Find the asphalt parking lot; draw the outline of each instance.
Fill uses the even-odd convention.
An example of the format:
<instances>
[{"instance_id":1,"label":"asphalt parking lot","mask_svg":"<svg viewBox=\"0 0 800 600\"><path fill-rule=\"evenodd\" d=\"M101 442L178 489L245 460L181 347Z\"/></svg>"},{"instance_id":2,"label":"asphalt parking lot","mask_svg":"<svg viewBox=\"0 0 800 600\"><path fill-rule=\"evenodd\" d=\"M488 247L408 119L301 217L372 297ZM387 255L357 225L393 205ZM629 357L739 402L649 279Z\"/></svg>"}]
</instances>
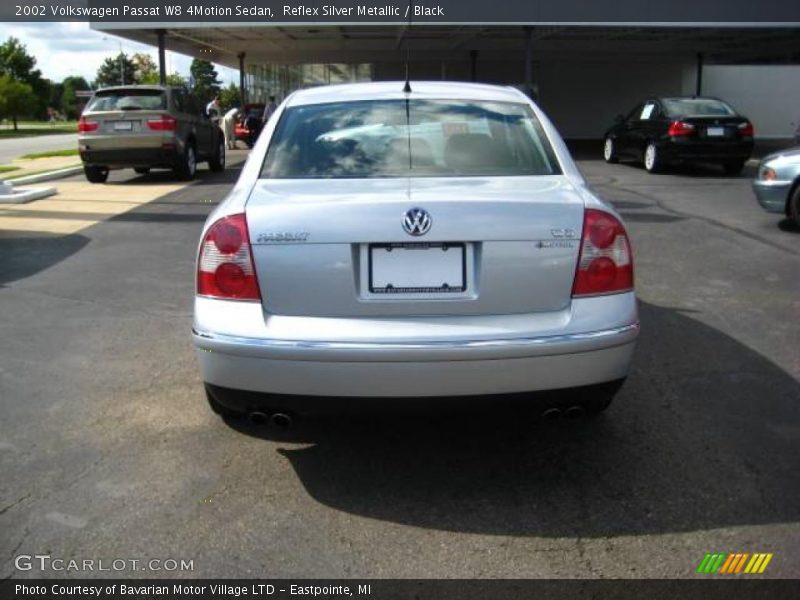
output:
<instances>
[{"instance_id":1,"label":"asphalt parking lot","mask_svg":"<svg viewBox=\"0 0 800 600\"><path fill-rule=\"evenodd\" d=\"M189 337L195 249L201 222L234 182L237 169L218 175L203 171L198 180L112 216L80 207L21 214L7 207L0 218L0 367L0 578L64 575L53 571L15 571L14 556L44 554L67 559L192 559L195 569L171 575L194 577L691 577L706 552L774 552L766 577L800 577L800 231L757 207L750 188L751 169L735 178L701 167L652 176L637 166L582 159L579 164L601 195L613 202L625 217L634 244L643 328L631 376L612 408L600 419L544 422L495 411L445 418L417 414L395 419L320 418L300 422L288 434L221 421L207 409ZM146 179L119 171L105 187L111 199L126 189L168 185L168 175ZM36 221L81 223L79 229L53 226L49 234L36 230ZM165 575L129 569L112 575L139 577Z\"/></svg>"}]
</instances>

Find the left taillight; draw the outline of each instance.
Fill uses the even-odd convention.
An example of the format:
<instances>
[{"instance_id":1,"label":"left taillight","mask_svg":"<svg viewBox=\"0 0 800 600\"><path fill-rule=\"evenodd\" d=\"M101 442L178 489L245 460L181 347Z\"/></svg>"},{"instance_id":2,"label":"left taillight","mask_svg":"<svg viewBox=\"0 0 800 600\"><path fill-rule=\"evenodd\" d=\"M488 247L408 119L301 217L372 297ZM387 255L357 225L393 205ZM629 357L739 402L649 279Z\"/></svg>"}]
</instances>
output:
<instances>
[{"instance_id":1,"label":"left taillight","mask_svg":"<svg viewBox=\"0 0 800 600\"><path fill-rule=\"evenodd\" d=\"M261 297L254 266L245 214L236 214L221 218L208 229L201 244L197 266L197 294L215 298L260 301Z\"/></svg>"},{"instance_id":2,"label":"left taillight","mask_svg":"<svg viewBox=\"0 0 800 600\"><path fill-rule=\"evenodd\" d=\"M695 132L695 127L690 123L685 122L676 120L671 123L668 130L668 135L671 137L680 137L693 135Z\"/></svg>"},{"instance_id":3,"label":"left taillight","mask_svg":"<svg viewBox=\"0 0 800 600\"><path fill-rule=\"evenodd\" d=\"M86 133L90 132L95 131L99 128L99 122L86 119L85 117L81 116L78 122L78 133Z\"/></svg>"},{"instance_id":4,"label":"left taillight","mask_svg":"<svg viewBox=\"0 0 800 600\"><path fill-rule=\"evenodd\" d=\"M169 115L164 115L154 119L148 119L146 123L149 129L156 131L175 131L177 128L177 120Z\"/></svg>"},{"instance_id":5,"label":"left taillight","mask_svg":"<svg viewBox=\"0 0 800 600\"><path fill-rule=\"evenodd\" d=\"M621 222L611 214L597 209L585 209L580 253L573 288L573 297L588 296L625 292L633 290L634 285L632 252L627 234Z\"/></svg>"}]
</instances>

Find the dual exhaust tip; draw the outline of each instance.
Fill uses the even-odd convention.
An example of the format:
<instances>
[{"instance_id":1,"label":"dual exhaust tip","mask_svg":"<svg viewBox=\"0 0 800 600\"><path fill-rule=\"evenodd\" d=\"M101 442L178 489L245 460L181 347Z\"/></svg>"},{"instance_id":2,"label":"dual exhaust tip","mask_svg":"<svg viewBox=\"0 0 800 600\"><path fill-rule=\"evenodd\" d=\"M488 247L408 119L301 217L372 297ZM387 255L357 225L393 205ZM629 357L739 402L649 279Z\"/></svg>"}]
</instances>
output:
<instances>
[{"instance_id":1,"label":"dual exhaust tip","mask_svg":"<svg viewBox=\"0 0 800 600\"><path fill-rule=\"evenodd\" d=\"M255 426L264 426L268 424L273 426L279 429L286 430L292 427L293 423L293 420L291 416L285 413L278 412L270 414L258 411L251 411L247 416L249 422Z\"/></svg>"},{"instance_id":2,"label":"dual exhaust tip","mask_svg":"<svg viewBox=\"0 0 800 600\"><path fill-rule=\"evenodd\" d=\"M541 415L543 419L552 421L560 419L561 417L565 417L568 419L576 419L584 416L586 411L581 405L574 405L562 410L561 408L555 407L551 407L543 411Z\"/></svg>"}]
</instances>

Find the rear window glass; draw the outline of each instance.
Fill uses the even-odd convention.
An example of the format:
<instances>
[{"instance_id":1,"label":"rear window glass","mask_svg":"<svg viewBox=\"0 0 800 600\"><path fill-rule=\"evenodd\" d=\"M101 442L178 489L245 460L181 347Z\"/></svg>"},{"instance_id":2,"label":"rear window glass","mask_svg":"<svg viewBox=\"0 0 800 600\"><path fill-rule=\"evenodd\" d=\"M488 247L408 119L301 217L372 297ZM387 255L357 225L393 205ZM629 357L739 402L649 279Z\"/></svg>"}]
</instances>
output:
<instances>
[{"instance_id":1,"label":"rear window glass","mask_svg":"<svg viewBox=\"0 0 800 600\"><path fill-rule=\"evenodd\" d=\"M684 99L666 99L662 102L669 116L695 117L710 116L736 116L735 111L728 105L722 101L711 99L697 99L688 98Z\"/></svg>"},{"instance_id":2,"label":"rear window glass","mask_svg":"<svg viewBox=\"0 0 800 600\"><path fill-rule=\"evenodd\" d=\"M262 171L264 178L367 178L372 177L518 175L548 175L561 173L556 158L540 123L527 105L510 103L412 100L380 100L312 105L289 108L283 114L271 141Z\"/></svg>"},{"instance_id":3,"label":"rear window glass","mask_svg":"<svg viewBox=\"0 0 800 600\"><path fill-rule=\"evenodd\" d=\"M155 90L110 90L98 92L92 99L87 107L86 111L142 110L166 110L166 97L163 91Z\"/></svg>"},{"instance_id":4,"label":"rear window glass","mask_svg":"<svg viewBox=\"0 0 800 600\"><path fill-rule=\"evenodd\" d=\"M247 109L246 117L255 117L260 118L264 111L264 106L252 106Z\"/></svg>"}]
</instances>

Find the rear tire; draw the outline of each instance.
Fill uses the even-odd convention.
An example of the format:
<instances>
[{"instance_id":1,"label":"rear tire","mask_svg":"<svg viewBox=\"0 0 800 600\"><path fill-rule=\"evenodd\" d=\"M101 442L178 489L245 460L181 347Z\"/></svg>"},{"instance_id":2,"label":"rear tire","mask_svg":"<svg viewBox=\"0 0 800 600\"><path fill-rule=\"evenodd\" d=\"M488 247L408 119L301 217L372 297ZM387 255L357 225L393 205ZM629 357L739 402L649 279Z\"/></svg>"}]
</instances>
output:
<instances>
[{"instance_id":1,"label":"rear tire","mask_svg":"<svg viewBox=\"0 0 800 600\"><path fill-rule=\"evenodd\" d=\"M217 148L213 156L209 159L208 164L211 171L218 172L225 170L226 155L226 151L224 139L220 139L218 142Z\"/></svg>"},{"instance_id":2,"label":"rear tire","mask_svg":"<svg viewBox=\"0 0 800 600\"><path fill-rule=\"evenodd\" d=\"M646 147L644 155L644 168L650 173L658 173L662 167L661 162L657 148L655 144L651 142Z\"/></svg>"},{"instance_id":3,"label":"rear tire","mask_svg":"<svg viewBox=\"0 0 800 600\"><path fill-rule=\"evenodd\" d=\"M107 181L109 173L109 169L105 167L89 166L84 166L84 172L87 180L94 184L104 183Z\"/></svg>"},{"instance_id":4,"label":"rear tire","mask_svg":"<svg viewBox=\"0 0 800 600\"><path fill-rule=\"evenodd\" d=\"M745 165L745 161L739 160L735 160L733 161L727 161L723 163L723 168L725 173L732 176L737 175L741 173Z\"/></svg>"},{"instance_id":5,"label":"rear tire","mask_svg":"<svg viewBox=\"0 0 800 600\"><path fill-rule=\"evenodd\" d=\"M614 139L607 137L604 143L603 155L604 159L608 163L618 163L619 159L616 150Z\"/></svg>"},{"instance_id":6,"label":"rear tire","mask_svg":"<svg viewBox=\"0 0 800 600\"><path fill-rule=\"evenodd\" d=\"M136 167L138 168L134 168L134 170L137 174L142 175L147 175L149 174L151 169L148 167Z\"/></svg>"},{"instance_id":7,"label":"rear tire","mask_svg":"<svg viewBox=\"0 0 800 600\"><path fill-rule=\"evenodd\" d=\"M195 177L197 165L196 155L196 151L192 142L187 143L183 154L180 158L180 162L175 166L173 170L176 178L181 181L190 181Z\"/></svg>"},{"instance_id":8,"label":"rear tire","mask_svg":"<svg viewBox=\"0 0 800 600\"><path fill-rule=\"evenodd\" d=\"M793 222L796 227L800 228L800 185L796 185L792 193L789 198L787 205L787 215Z\"/></svg>"}]
</instances>

